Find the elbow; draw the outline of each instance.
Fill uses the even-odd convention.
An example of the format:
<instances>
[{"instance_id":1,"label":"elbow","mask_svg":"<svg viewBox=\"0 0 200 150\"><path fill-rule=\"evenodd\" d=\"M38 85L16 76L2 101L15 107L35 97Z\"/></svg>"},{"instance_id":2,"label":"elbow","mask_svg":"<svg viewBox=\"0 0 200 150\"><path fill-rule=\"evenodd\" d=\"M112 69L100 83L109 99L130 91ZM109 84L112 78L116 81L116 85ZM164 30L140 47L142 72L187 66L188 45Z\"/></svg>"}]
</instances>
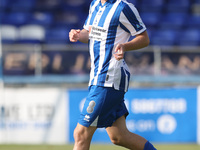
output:
<instances>
[{"instance_id":1,"label":"elbow","mask_svg":"<svg viewBox=\"0 0 200 150\"><path fill-rule=\"evenodd\" d=\"M146 30L143 34L144 36L143 35L144 39L144 44L146 48L150 43L150 40L147 32Z\"/></svg>"},{"instance_id":2,"label":"elbow","mask_svg":"<svg viewBox=\"0 0 200 150\"><path fill-rule=\"evenodd\" d=\"M146 40L145 45L146 43L146 47L149 46L150 42L149 36Z\"/></svg>"},{"instance_id":3,"label":"elbow","mask_svg":"<svg viewBox=\"0 0 200 150\"><path fill-rule=\"evenodd\" d=\"M145 38L145 40L143 40L143 48L149 46L150 42L150 39L149 38Z\"/></svg>"},{"instance_id":4,"label":"elbow","mask_svg":"<svg viewBox=\"0 0 200 150\"><path fill-rule=\"evenodd\" d=\"M142 41L143 45L142 43L143 47L147 47L150 43L150 40L148 35L146 31L142 33L141 36L143 43Z\"/></svg>"}]
</instances>

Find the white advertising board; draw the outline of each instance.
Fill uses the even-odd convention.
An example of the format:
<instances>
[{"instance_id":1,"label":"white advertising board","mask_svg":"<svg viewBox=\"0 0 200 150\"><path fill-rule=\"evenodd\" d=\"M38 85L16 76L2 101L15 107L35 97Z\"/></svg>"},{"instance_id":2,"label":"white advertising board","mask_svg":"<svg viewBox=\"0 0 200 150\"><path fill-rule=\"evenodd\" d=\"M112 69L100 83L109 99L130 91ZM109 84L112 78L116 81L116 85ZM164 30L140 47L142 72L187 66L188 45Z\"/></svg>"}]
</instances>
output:
<instances>
[{"instance_id":1,"label":"white advertising board","mask_svg":"<svg viewBox=\"0 0 200 150\"><path fill-rule=\"evenodd\" d=\"M0 94L0 143L22 143L35 144L44 143L59 144L63 144L67 142L67 127L66 123L67 119L66 101L66 90L55 88L7 88L2 92Z\"/></svg>"}]
</instances>

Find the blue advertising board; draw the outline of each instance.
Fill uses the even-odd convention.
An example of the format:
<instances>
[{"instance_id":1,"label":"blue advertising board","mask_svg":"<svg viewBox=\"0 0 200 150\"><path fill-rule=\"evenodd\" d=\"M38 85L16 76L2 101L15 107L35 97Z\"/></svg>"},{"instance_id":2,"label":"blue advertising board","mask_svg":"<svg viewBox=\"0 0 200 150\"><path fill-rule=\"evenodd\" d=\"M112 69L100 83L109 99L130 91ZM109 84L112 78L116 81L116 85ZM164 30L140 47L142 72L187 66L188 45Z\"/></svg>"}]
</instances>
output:
<instances>
[{"instance_id":1,"label":"blue advertising board","mask_svg":"<svg viewBox=\"0 0 200 150\"><path fill-rule=\"evenodd\" d=\"M197 88L188 88L186 89L140 89L130 90L126 95L126 97L130 114L127 119L127 124L130 131L140 135L146 138L151 141L158 142L196 142L197 124L197 106L196 108L197 100Z\"/></svg>"},{"instance_id":2,"label":"blue advertising board","mask_svg":"<svg viewBox=\"0 0 200 150\"><path fill-rule=\"evenodd\" d=\"M125 98L126 105L129 111L129 115L127 118L127 126L130 131L140 135L153 142L172 142L197 142L197 88L170 88L168 89L164 88L162 89L131 89L126 93ZM69 142L73 142L73 131L76 126L81 109L88 92L87 90L70 90L69 93ZM109 138L105 130L106 129L98 129L94 135L93 142L110 142Z\"/></svg>"}]
</instances>

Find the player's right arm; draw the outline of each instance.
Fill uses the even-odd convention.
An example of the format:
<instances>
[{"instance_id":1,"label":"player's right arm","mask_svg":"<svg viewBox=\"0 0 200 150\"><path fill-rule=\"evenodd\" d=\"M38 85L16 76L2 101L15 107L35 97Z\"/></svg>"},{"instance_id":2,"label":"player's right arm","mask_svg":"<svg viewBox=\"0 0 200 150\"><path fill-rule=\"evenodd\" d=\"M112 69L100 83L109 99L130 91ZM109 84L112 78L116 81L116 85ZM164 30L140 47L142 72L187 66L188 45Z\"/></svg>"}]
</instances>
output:
<instances>
[{"instance_id":1,"label":"player's right arm","mask_svg":"<svg viewBox=\"0 0 200 150\"><path fill-rule=\"evenodd\" d=\"M88 43L89 37L89 32L85 29L79 30L81 29L75 30L76 29L71 29L71 31L69 33L69 38L71 42L75 42L79 41L83 43Z\"/></svg>"}]
</instances>

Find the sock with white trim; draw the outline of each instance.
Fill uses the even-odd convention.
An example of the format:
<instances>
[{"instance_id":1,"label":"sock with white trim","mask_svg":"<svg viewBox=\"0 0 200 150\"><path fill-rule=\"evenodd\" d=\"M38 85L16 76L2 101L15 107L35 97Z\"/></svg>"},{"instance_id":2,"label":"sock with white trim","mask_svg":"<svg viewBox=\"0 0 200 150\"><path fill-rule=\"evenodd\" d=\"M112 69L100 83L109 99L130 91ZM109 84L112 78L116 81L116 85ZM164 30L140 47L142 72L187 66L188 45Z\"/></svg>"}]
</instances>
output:
<instances>
[{"instance_id":1,"label":"sock with white trim","mask_svg":"<svg viewBox=\"0 0 200 150\"><path fill-rule=\"evenodd\" d=\"M148 140L145 144L144 150L157 150Z\"/></svg>"}]
</instances>

